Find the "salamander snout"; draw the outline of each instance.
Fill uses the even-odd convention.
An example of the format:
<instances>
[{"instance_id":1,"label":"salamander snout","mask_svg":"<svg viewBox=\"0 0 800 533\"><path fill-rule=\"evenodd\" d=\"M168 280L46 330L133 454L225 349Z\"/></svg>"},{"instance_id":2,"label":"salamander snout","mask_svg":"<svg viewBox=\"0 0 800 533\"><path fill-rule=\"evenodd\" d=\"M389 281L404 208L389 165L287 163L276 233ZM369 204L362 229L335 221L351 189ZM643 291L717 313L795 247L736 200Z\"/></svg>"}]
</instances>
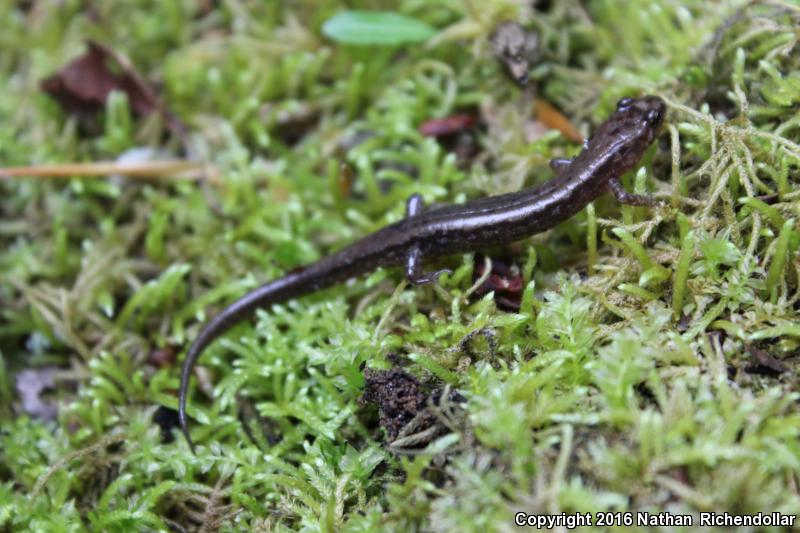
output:
<instances>
[{"instance_id":1,"label":"salamander snout","mask_svg":"<svg viewBox=\"0 0 800 533\"><path fill-rule=\"evenodd\" d=\"M637 162L658 134L665 117L667 109L665 102L659 96L649 95L638 98L622 98L617 104L617 108L610 118L597 129L590 142L589 146L594 146L598 151L604 148L616 151L616 163L626 170Z\"/></svg>"},{"instance_id":2,"label":"salamander snout","mask_svg":"<svg viewBox=\"0 0 800 533\"><path fill-rule=\"evenodd\" d=\"M649 129L657 130L660 127L666 113L666 103L658 96L649 95L639 98L624 97L617 102L616 111L608 122L624 128L636 128L641 126L645 126Z\"/></svg>"},{"instance_id":3,"label":"salamander snout","mask_svg":"<svg viewBox=\"0 0 800 533\"><path fill-rule=\"evenodd\" d=\"M660 123L663 118L663 113L659 110L654 109L647 112L646 117L647 121L652 125L656 125L656 124Z\"/></svg>"},{"instance_id":4,"label":"salamander snout","mask_svg":"<svg viewBox=\"0 0 800 533\"><path fill-rule=\"evenodd\" d=\"M619 102L615 116L619 124L626 124L621 128L630 132L648 145L656 136L664 120L667 109L665 102L658 96L649 95L636 99L624 98Z\"/></svg>"},{"instance_id":5,"label":"salamander snout","mask_svg":"<svg viewBox=\"0 0 800 533\"><path fill-rule=\"evenodd\" d=\"M661 124L666 113L666 105L662 99L656 96L647 96L635 101L632 105L636 106L643 115L644 120L653 128L658 128Z\"/></svg>"}]
</instances>

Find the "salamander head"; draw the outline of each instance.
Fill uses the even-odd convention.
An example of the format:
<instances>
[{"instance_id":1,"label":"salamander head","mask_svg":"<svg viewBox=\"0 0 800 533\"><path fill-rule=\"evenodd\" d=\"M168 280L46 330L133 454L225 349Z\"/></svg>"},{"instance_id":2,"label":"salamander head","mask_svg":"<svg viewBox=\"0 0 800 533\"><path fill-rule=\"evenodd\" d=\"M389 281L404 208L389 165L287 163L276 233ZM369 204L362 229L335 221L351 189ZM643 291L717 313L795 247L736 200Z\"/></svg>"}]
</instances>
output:
<instances>
[{"instance_id":1,"label":"salamander head","mask_svg":"<svg viewBox=\"0 0 800 533\"><path fill-rule=\"evenodd\" d=\"M663 100L657 96L644 96L640 98L624 98L617 102L617 108L611 116L596 129L578 158L587 163L604 161L603 166L608 170L602 174L607 178L612 175L617 177L634 168L655 138L661 128L667 108Z\"/></svg>"},{"instance_id":2,"label":"salamander head","mask_svg":"<svg viewBox=\"0 0 800 533\"><path fill-rule=\"evenodd\" d=\"M588 158L610 155L616 167L625 171L636 165L658 133L663 122L666 111L666 106L663 100L656 96L645 96L637 99L631 98L623 98L617 103L617 107L613 114L604 123L599 126L592 136L587 145Z\"/></svg>"},{"instance_id":3,"label":"salamander head","mask_svg":"<svg viewBox=\"0 0 800 533\"><path fill-rule=\"evenodd\" d=\"M606 123L632 131L638 130L640 136L644 137L643 141L647 144L651 143L661 126L666 110L666 106L663 100L656 96L647 96L637 99L627 97L619 100L617 104L617 109Z\"/></svg>"},{"instance_id":4,"label":"salamander head","mask_svg":"<svg viewBox=\"0 0 800 533\"><path fill-rule=\"evenodd\" d=\"M641 98L624 98L617 102L617 109L598 129L592 138L597 139L602 136L621 137L626 137L627 143L640 143L646 147L652 142L661 127L667 107L663 100L657 96L645 96Z\"/></svg>"}]
</instances>

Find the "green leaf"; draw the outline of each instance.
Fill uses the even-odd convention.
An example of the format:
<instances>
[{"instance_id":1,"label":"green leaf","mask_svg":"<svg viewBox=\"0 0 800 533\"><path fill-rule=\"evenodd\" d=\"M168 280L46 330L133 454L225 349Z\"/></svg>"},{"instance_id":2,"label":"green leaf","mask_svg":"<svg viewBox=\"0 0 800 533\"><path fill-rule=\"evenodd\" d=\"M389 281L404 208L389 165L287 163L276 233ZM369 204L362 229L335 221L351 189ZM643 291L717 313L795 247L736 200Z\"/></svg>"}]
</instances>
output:
<instances>
[{"instance_id":1,"label":"green leaf","mask_svg":"<svg viewBox=\"0 0 800 533\"><path fill-rule=\"evenodd\" d=\"M389 11L367 11L350 10L340 12L329 19L322 25L322 30L325 35L336 42L351 44L367 44L390 45L425 41L435 33L435 29L424 23L412 18Z\"/></svg>"}]
</instances>

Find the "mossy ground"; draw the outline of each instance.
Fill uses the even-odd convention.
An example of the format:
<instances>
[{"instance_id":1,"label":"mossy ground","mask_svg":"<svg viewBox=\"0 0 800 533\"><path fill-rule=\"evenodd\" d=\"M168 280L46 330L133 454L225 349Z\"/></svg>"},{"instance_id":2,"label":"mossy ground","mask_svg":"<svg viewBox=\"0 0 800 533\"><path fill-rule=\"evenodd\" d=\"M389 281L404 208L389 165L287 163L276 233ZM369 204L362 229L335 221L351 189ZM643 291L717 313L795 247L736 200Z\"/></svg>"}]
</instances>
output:
<instances>
[{"instance_id":1,"label":"mossy ground","mask_svg":"<svg viewBox=\"0 0 800 533\"><path fill-rule=\"evenodd\" d=\"M3 166L113 159L135 145L182 150L157 119L131 119L124 98L113 97L91 133L38 89L38 82L81 52L89 36L127 54L147 78L157 81L166 105L188 125L195 153L219 169L221 185L77 178L58 182L31 178L0 181L0 530L69 531L208 530L439 531L512 531L514 513L594 512L607 510L771 512L800 515L800 410L798 406L800 187L800 7L790 0L753 3L698 0L553 2L533 15L523 3L438 1L160 2L17 2L0 0L0 160ZM454 202L545 180L549 158L574 154L580 147L552 131L529 143L530 103L491 57L487 40L494 23L517 18L540 33L541 58L530 74L540 94L587 134L623 96L656 93L670 101L668 124L637 172L626 178L629 189L649 190L667 202L658 209L620 207L605 197L567 223L503 252L520 266L525 287L519 312L499 311L491 297L470 297L475 260L471 255L443 261L456 270L437 287L405 287L400 272L388 270L258 314L209 350L190 402L197 457L180 438L166 442L152 416L160 406L176 408L180 353L209 316L243 292L401 217L406 196L418 191L430 202ZM424 381L448 384L466 398L464 412L424 454L403 456L388 451L374 412L359 406L364 364L389 369L392 354L410 361L406 369ZM344 8L393 9L443 30L432 46L366 47L336 45L321 36L321 23ZM467 167L417 128L423 121L480 108L489 123L477 136L478 154ZM44 422L13 410L15 376L20 370L58 366L54 397L61 409L56 422ZM756 349L784 363L784 373L752 373ZM238 413L245 404L264 418L245 432ZM352 169L352 192L342 188L342 162Z\"/></svg>"}]
</instances>

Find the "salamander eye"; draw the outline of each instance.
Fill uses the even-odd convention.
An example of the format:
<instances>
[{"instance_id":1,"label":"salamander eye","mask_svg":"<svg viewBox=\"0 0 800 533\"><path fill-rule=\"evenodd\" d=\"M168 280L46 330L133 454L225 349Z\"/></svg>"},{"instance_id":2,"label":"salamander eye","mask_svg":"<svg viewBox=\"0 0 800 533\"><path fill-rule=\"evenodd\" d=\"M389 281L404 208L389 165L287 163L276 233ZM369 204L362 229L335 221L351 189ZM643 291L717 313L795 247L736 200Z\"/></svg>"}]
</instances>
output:
<instances>
[{"instance_id":1,"label":"salamander eye","mask_svg":"<svg viewBox=\"0 0 800 533\"><path fill-rule=\"evenodd\" d=\"M658 123L663 119L663 114L660 110L652 109L647 112L646 119L649 123L654 124Z\"/></svg>"},{"instance_id":2,"label":"salamander eye","mask_svg":"<svg viewBox=\"0 0 800 533\"><path fill-rule=\"evenodd\" d=\"M617 102L617 109L619 110L623 110L627 108L633 103L633 99L629 97L624 97Z\"/></svg>"}]
</instances>

